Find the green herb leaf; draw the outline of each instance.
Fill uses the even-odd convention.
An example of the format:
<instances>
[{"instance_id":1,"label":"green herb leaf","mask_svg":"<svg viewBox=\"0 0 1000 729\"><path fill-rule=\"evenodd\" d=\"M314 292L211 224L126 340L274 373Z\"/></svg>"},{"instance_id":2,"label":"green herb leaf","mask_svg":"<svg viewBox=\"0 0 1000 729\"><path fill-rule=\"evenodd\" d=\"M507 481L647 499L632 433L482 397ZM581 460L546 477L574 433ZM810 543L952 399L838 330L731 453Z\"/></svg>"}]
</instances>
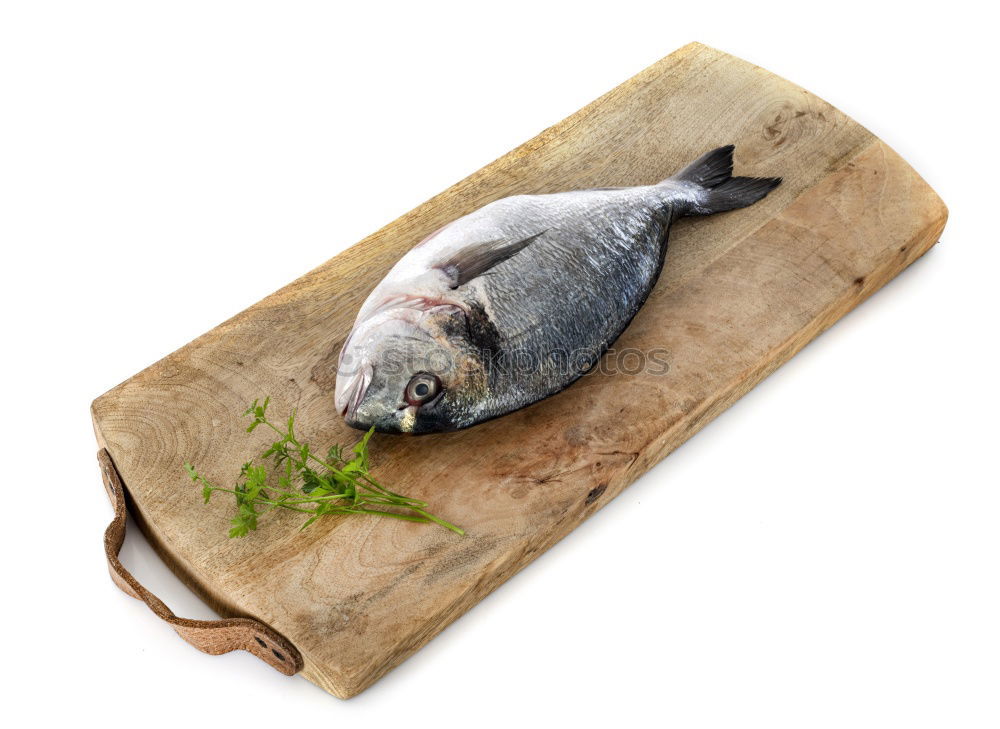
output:
<instances>
[{"instance_id":1,"label":"green herb leaf","mask_svg":"<svg viewBox=\"0 0 1000 729\"><path fill-rule=\"evenodd\" d=\"M299 441L294 431L296 414L292 412L281 428L266 415L271 398L265 397L263 401L255 400L242 415L253 419L246 430L249 434L261 425L273 431L280 437L258 456L242 465L236 486L232 490L215 486L189 463L183 465L191 480L201 484L204 502L209 503L212 494L217 491L233 494L237 513L232 519L228 537L241 538L258 528L258 516L278 508L310 515L299 529L304 529L323 516L341 514L370 514L422 523L437 524L460 535L466 534L462 529L426 511L427 503L389 491L371 476L369 469L369 444L374 433L374 427L349 449L354 456L346 460L343 446L335 444L327 448L325 460L316 456L309 443ZM275 471L268 471L268 460L273 461Z\"/></svg>"}]
</instances>

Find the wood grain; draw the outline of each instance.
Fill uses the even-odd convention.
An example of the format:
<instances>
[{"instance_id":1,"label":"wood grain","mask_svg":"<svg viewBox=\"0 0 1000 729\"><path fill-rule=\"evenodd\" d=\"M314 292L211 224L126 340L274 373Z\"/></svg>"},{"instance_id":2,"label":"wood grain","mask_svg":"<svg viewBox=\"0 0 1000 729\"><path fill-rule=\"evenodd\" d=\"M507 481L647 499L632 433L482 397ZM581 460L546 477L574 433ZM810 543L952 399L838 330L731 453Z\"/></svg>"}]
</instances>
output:
<instances>
[{"instance_id":1,"label":"wood grain","mask_svg":"<svg viewBox=\"0 0 1000 729\"><path fill-rule=\"evenodd\" d=\"M946 221L946 207L916 173L886 145L824 101L756 66L694 43L665 58L567 119L97 399L92 409L98 440L109 450L130 492L139 523L173 569L223 615L257 617L291 640L304 655L304 676L341 698L363 690L589 516L807 343L934 245ZM616 344L616 349L663 350L670 368L665 372L591 373L564 392L529 408L462 432L418 438L375 436L375 465L384 481L431 502L434 512L468 529L467 538L421 525L382 519L330 519L298 534L295 515L275 515L262 531L245 540L224 539L230 506L221 500L205 507L180 468L189 459L222 481L232 476L258 443L243 432L237 416L257 395L270 394L278 413L297 407L304 435L317 443L354 441L356 434L344 425L332 406L336 355L362 300L397 259L432 230L499 197L522 193L650 183L662 179L706 150L735 142L738 174L783 176L785 183L761 203L738 212L679 222L673 232L664 272L651 298Z\"/></svg>"}]
</instances>

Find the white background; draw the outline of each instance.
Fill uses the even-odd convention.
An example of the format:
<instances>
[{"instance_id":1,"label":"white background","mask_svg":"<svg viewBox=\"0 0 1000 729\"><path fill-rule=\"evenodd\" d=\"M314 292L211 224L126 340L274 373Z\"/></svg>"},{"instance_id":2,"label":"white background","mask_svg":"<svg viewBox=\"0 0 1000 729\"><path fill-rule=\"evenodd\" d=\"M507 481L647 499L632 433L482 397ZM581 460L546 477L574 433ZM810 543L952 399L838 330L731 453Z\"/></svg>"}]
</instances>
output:
<instances>
[{"instance_id":1,"label":"white background","mask_svg":"<svg viewBox=\"0 0 1000 729\"><path fill-rule=\"evenodd\" d=\"M557 726L984 727L1000 725L1000 480L997 476L997 177L996 24L968 3L741 2L463 3L53 2L0 3L0 238L2 242L4 510L3 711L20 726L100 718L104 726ZM540 559L358 699L338 702L301 678L286 679L248 655L203 656L110 584L99 540L111 513L98 479L88 407L92 398L504 153L690 40L701 40L784 76L828 100L888 142L926 178L951 208L941 244ZM182 616L211 617L133 534L123 553L125 563Z\"/></svg>"}]
</instances>

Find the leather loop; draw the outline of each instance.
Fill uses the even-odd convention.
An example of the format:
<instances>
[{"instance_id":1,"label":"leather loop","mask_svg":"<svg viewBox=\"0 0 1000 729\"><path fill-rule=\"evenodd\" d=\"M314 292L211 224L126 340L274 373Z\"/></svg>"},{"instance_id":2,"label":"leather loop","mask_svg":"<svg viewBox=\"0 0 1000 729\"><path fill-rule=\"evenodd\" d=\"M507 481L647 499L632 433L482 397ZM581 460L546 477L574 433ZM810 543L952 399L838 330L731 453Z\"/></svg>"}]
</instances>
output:
<instances>
[{"instance_id":1,"label":"leather loop","mask_svg":"<svg viewBox=\"0 0 1000 729\"><path fill-rule=\"evenodd\" d=\"M160 618L169 624L179 635L196 648L206 653L217 655L236 650L247 650L285 675L294 675L304 666L301 654L289 641L266 625L252 618L234 618L214 620L192 620L177 617L162 601L146 589L123 567L118 558L125 537L127 514L123 482L107 450L102 448L98 454L104 485L114 508L114 518L105 531L104 544L109 571L115 584L127 594L144 602Z\"/></svg>"}]
</instances>

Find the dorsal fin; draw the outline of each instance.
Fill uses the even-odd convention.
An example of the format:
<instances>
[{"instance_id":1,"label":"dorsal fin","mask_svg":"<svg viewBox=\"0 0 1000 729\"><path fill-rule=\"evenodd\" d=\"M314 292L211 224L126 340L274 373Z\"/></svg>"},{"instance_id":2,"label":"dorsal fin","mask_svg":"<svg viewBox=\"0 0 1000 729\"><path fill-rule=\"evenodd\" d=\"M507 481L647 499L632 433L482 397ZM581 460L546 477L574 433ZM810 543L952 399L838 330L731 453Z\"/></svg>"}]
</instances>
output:
<instances>
[{"instance_id":1,"label":"dorsal fin","mask_svg":"<svg viewBox=\"0 0 1000 729\"><path fill-rule=\"evenodd\" d=\"M452 280L451 288L456 288L481 275L521 251L546 231L542 231L519 240L504 239L470 244L438 265Z\"/></svg>"}]
</instances>

